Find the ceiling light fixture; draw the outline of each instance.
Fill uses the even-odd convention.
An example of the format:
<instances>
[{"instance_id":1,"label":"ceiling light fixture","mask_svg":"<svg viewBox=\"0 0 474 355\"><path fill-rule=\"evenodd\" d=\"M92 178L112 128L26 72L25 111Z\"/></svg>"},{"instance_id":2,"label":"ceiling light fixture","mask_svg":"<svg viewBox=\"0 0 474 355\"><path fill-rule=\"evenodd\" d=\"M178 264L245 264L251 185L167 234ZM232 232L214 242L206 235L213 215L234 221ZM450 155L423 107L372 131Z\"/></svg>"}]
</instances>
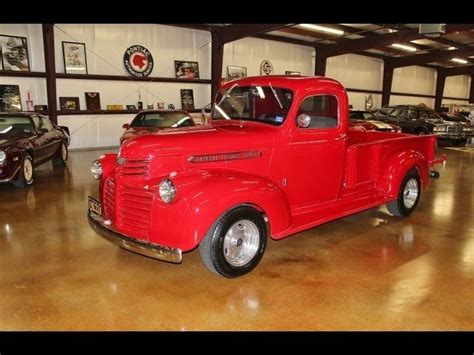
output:
<instances>
[{"instance_id":1,"label":"ceiling light fixture","mask_svg":"<svg viewBox=\"0 0 474 355\"><path fill-rule=\"evenodd\" d=\"M317 31L329 33L337 35L343 35L344 33L344 31L337 29L332 28L318 25L308 24L299 24L299 26Z\"/></svg>"},{"instance_id":2,"label":"ceiling light fixture","mask_svg":"<svg viewBox=\"0 0 474 355\"><path fill-rule=\"evenodd\" d=\"M452 58L451 61L463 64L467 64L468 62L468 61L463 59L457 58Z\"/></svg>"},{"instance_id":3,"label":"ceiling light fixture","mask_svg":"<svg viewBox=\"0 0 474 355\"><path fill-rule=\"evenodd\" d=\"M391 46L397 48L407 51L414 52L418 50L414 47L401 44L399 44L396 43L391 45Z\"/></svg>"},{"instance_id":4,"label":"ceiling light fixture","mask_svg":"<svg viewBox=\"0 0 474 355\"><path fill-rule=\"evenodd\" d=\"M453 46L452 46L447 49L449 50L456 50L457 48Z\"/></svg>"}]
</instances>

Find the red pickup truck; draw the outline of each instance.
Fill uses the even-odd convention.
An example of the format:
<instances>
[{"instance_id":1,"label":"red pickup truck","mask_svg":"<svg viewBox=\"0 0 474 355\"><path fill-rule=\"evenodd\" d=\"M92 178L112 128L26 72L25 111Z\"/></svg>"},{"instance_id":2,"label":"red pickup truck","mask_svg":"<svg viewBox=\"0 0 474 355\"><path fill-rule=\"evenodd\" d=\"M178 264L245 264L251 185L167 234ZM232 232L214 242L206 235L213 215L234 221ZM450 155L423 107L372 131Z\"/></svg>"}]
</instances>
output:
<instances>
[{"instance_id":1,"label":"red pickup truck","mask_svg":"<svg viewBox=\"0 0 474 355\"><path fill-rule=\"evenodd\" d=\"M259 263L265 250L267 238L280 239L323 223L384 204L395 216L407 216L416 208L422 190L428 186L429 177L440 177L431 167L435 164L444 161L447 157L435 158L436 136L417 136L398 133L348 131L348 99L344 87L336 81L325 77L264 76L246 78L228 82L220 88L212 110L212 124L201 127L158 132L133 138L123 144L118 154L106 154L93 163L92 171L99 180L100 201L89 197L88 217L91 227L101 236L121 247L157 259L178 263L182 261L182 253L199 247L202 260L210 271L229 278L245 275Z\"/></svg>"}]
</instances>

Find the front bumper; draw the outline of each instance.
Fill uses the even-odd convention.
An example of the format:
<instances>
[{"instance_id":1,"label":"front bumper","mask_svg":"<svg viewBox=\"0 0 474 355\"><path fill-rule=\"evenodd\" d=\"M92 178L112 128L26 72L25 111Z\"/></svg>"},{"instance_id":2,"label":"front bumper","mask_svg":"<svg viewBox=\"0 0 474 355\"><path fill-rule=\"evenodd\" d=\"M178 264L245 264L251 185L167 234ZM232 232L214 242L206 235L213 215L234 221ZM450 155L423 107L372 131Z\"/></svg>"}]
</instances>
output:
<instances>
[{"instance_id":1,"label":"front bumper","mask_svg":"<svg viewBox=\"0 0 474 355\"><path fill-rule=\"evenodd\" d=\"M127 250L156 259L173 263L180 263L182 260L182 250L175 248L171 248L137 240L117 232L105 224L105 220L100 216L89 211L88 212L88 220L89 224L94 231L102 237L112 243Z\"/></svg>"}]
</instances>

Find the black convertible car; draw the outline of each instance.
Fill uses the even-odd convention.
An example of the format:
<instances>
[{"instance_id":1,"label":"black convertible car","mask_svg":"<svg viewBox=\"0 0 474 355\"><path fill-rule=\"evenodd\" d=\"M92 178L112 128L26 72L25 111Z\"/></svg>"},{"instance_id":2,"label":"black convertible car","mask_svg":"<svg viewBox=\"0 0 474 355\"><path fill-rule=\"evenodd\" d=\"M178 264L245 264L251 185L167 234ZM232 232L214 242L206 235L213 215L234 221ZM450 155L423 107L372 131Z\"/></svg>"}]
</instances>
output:
<instances>
[{"instance_id":1,"label":"black convertible car","mask_svg":"<svg viewBox=\"0 0 474 355\"><path fill-rule=\"evenodd\" d=\"M34 180L34 167L51 160L55 166L60 166L65 164L68 156L68 148L70 141L70 137L68 128L54 124L45 116L35 113L0 113L0 183L11 183L16 187L26 187L32 184Z\"/></svg>"}]
</instances>

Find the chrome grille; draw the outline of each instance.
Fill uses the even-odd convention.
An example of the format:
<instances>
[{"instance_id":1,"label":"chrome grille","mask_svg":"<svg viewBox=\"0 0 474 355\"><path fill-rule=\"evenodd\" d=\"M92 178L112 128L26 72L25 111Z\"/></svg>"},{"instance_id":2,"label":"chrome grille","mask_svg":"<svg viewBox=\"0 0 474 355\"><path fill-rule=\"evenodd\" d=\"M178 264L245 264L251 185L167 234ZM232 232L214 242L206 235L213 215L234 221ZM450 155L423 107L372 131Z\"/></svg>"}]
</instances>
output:
<instances>
[{"instance_id":1,"label":"chrome grille","mask_svg":"<svg viewBox=\"0 0 474 355\"><path fill-rule=\"evenodd\" d=\"M117 198L117 210L116 208L117 223L119 228L128 229L134 231L133 235L137 237L147 238L151 223L151 210L153 199L153 193L144 189L122 185L118 191Z\"/></svg>"},{"instance_id":2,"label":"chrome grille","mask_svg":"<svg viewBox=\"0 0 474 355\"><path fill-rule=\"evenodd\" d=\"M150 160L144 159L122 159L123 163L117 165L117 172L122 175L127 175L144 176L148 175L150 163Z\"/></svg>"},{"instance_id":3,"label":"chrome grille","mask_svg":"<svg viewBox=\"0 0 474 355\"><path fill-rule=\"evenodd\" d=\"M106 217L109 219L115 224L115 180L111 177L110 177L104 182L103 191L103 204Z\"/></svg>"},{"instance_id":4,"label":"chrome grille","mask_svg":"<svg viewBox=\"0 0 474 355\"><path fill-rule=\"evenodd\" d=\"M447 129L447 133L454 134L458 134L462 133L462 127L460 126L448 126Z\"/></svg>"}]
</instances>

